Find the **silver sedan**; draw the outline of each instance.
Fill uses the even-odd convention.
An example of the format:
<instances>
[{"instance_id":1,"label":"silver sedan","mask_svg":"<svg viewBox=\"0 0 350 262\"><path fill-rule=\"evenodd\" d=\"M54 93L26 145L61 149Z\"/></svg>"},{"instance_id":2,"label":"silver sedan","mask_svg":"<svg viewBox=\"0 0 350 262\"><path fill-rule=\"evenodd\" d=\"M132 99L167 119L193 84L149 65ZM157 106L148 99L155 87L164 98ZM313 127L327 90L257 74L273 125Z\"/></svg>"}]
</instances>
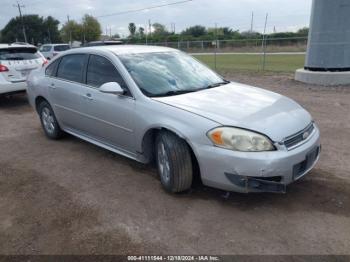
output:
<instances>
[{"instance_id":1,"label":"silver sedan","mask_svg":"<svg viewBox=\"0 0 350 262\"><path fill-rule=\"evenodd\" d=\"M287 185L301 178L313 168L319 158L320 148L319 130L309 113L294 101L278 94L258 88L228 81L193 58L177 50L159 47L125 45L82 48L68 51L57 57L42 69L31 73L27 80L29 101L38 113L45 133L50 139L59 139L65 132L109 150L143 163L155 161L163 188L169 192L179 192L189 190L195 178L200 178L203 184L220 189L245 193L250 192L285 192Z\"/></svg>"}]
</instances>

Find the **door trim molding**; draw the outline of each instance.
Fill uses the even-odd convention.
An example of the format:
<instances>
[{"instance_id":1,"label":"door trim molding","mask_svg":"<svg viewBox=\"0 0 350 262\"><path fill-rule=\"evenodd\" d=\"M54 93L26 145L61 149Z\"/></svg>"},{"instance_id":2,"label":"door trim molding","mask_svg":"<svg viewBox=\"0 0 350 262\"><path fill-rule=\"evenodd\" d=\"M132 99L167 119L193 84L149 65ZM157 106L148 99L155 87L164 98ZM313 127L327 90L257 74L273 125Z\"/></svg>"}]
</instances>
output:
<instances>
[{"instance_id":1,"label":"door trim molding","mask_svg":"<svg viewBox=\"0 0 350 262\"><path fill-rule=\"evenodd\" d=\"M94 117L90 115L86 114L83 113L66 107L59 105L55 104L55 108L56 107L72 112L82 116L85 117L89 118L93 120L101 122L114 127L117 128L121 129L130 133L133 133L134 131L128 128L114 124L110 122Z\"/></svg>"},{"instance_id":2,"label":"door trim molding","mask_svg":"<svg viewBox=\"0 0 350 262\"><path fill-rule=\"evenodd\" d=\"M137 161L140 162L137 157L137 154L124 150L120 149L116 147L99 141L86 135L79 133L73 129L67 128L63 128L64 131L76 137L93 144L118 154Z\"/></svg>"}]
</instances>

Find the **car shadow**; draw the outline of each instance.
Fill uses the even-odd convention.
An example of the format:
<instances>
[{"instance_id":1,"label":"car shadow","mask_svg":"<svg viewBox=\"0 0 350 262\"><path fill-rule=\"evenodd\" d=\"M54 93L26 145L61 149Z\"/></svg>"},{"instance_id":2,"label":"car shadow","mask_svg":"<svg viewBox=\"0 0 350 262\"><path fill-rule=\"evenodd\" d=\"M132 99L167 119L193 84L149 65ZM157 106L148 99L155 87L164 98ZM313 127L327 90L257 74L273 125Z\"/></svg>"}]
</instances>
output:
<instances>
[{"instance_id":1,"label":"car shadow","mask_svg":"<svg viewBox=\"0 0 350 262\"><path fill-rule=\"evenodd\" d=\"M241 194L232 192L228 193L224 191L208 187L198 183L190 190L186 192L178 194L168 194L178 200L194 202L199 200L214 201L226 207L243 211L247 211L264 208L284 210L288 212L298 212L302 211L309 212L317 212L333 214L338 214L346 217L350 217L350 182L343 178L338 177L331 173L322 169L315 168L305 177L288 186L286 194L260 193ZM85 146L93 148L93 150L101 150L103 157L107 157L122 164L131 168L134 172L151 177L156 180L159 180L155 166L150 164L145 165L96 146L87 142L83 142ZM69 135L60 142L67 143L74 143L81 144L81 140ZM166 194L165 190L159 192Z\"/></svg>"},{"instance_id":2,"label":"car shadow","mask_svg":"<svg viewBox=\"0 0 350 262\"><path fill-rule=\"evenodd\" d=\"M172 195L180 200L191 201L202 200L211 201L215 201L222 205L244 211L263 208L278 209L290 212L308 211L315 211L324 213L337 214L350 218L350 182L343 178L338 177L331 173L323 170L315 168L308 175L288 186L286 194L264 193L253 193L245 194L225 191L205 186L201 183L197 183L187 192ZM150 165L145 165L137 163L132 160L126 159L126 162L133 168L135 172L139 172L153 177L159 180L155 166ZM118 159L120 162L125 160Z\"/></svg>"},{"instance_id":3,"label":"car shadow","mask_svg":"<svg viewBox=\"0 0 350 262\"><path fill-rule=\"evenodd\" d=\"M335 176L331 173L316 168L303 178L288 186L286 194L262 193L255 193L245 194L230 192L208 187L199 182L195 183L191 190L183 193L175 194L169 194L179 200L190 201L204 200L211 201L215 201L221 205L240 210L245 211L262 208L278 209L290 212L308 211L315 211L324 213L337 214L350 218L350 181ZM156 168L154 164L142 164L130 159L115 154L111 152L105 152L118 161L122 162L132 168L135 172L150 176L154 179L159 180ZM164 190L162 193L167 194Z\"/></svg>"},{"instance_id":4,"label":"car shadow","mask_svg":"<svg viewBox=\"0 0 350 262\"><path fill-rule=\"evenodd\" d=\"M292 212L303 211L316 211L324 213L337 214L348 217L350 217L350 183L344 179L336 177L331 174L318 169L315 169L304 178L288 186L286 194L261 193L239 194L241 193L228 192L204 186L197 186L189 192L177 195L180 198L190 198L206 200L214 200L223 205L244 211L259 208L271 208L284 210Z\"/></svg>"},{"instance_id":5,"label":"car shadow","mask_svg":"<svg viewBox=\"0 0 350 262\"><path fill-rule=\"evenodd\" d=\"M30 106L28 102L27 95L24 93L19 93L21 94L17 94L6 96L0 96L0 110L5 110L9 113L14 112L22 112L30 109Z\"/></svg>"}]
</instances>

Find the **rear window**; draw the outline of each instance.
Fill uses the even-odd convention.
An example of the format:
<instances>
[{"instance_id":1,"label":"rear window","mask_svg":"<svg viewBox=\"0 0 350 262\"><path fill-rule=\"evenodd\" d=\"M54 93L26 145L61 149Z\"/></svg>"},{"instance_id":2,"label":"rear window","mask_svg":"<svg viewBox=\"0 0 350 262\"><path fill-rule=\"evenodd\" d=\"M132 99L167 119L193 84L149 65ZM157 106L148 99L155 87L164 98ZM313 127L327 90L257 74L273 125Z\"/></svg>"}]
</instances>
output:
<instances>
[{"instance_id":1,"label":"rear window","mask_svg":"<svg viewBox=\"0 0 350 262\"><path fill-rule=\"evenodd\" d=\"M40 51L45 52L49 52L51 50L51 46L42 46L40 49Z\"/></svg>"},{"instance_id":2,"label":"rear window","mask_svg":"<svg viewBox=\"0 0 350 262\"><path fill-rule=\"evenodd\" d=\"M58 52L69 50L70 48L70 46L68 45L60 45L58 46L54 46L54 51L60 51Z\"/></svg>"},{"instance_id":3,"label":"rear window","mask_svg":"<svg viewBox=\"0 0 350 262\"><path fill-rule=\"evenodd\" d=\"M6 49L0 49L0 60L28 60L37 59L41 57L36 48L8 48Z\"/></svg>"}]
</instances>

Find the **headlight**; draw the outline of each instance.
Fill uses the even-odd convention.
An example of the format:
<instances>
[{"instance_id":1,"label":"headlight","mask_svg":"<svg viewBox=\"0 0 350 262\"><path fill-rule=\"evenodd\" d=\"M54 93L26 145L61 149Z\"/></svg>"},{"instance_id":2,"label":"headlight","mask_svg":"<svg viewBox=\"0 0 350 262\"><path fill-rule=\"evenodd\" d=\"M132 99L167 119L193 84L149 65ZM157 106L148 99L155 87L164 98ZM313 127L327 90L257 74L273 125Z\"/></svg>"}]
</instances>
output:
<instances>
[{"instance_id":1,"label":"headlight","mask_svg":"<svg viewBox=\"0 0 350 262\"><path fill-rule=\"evenodd\" d=\"M208 132L208 137L216 146L236 151L251 152L271 151L276 150L269 138L263 135L250 131L242 129L230 127L220 127L212 130Z\"/></svg>"}]
</instances>

